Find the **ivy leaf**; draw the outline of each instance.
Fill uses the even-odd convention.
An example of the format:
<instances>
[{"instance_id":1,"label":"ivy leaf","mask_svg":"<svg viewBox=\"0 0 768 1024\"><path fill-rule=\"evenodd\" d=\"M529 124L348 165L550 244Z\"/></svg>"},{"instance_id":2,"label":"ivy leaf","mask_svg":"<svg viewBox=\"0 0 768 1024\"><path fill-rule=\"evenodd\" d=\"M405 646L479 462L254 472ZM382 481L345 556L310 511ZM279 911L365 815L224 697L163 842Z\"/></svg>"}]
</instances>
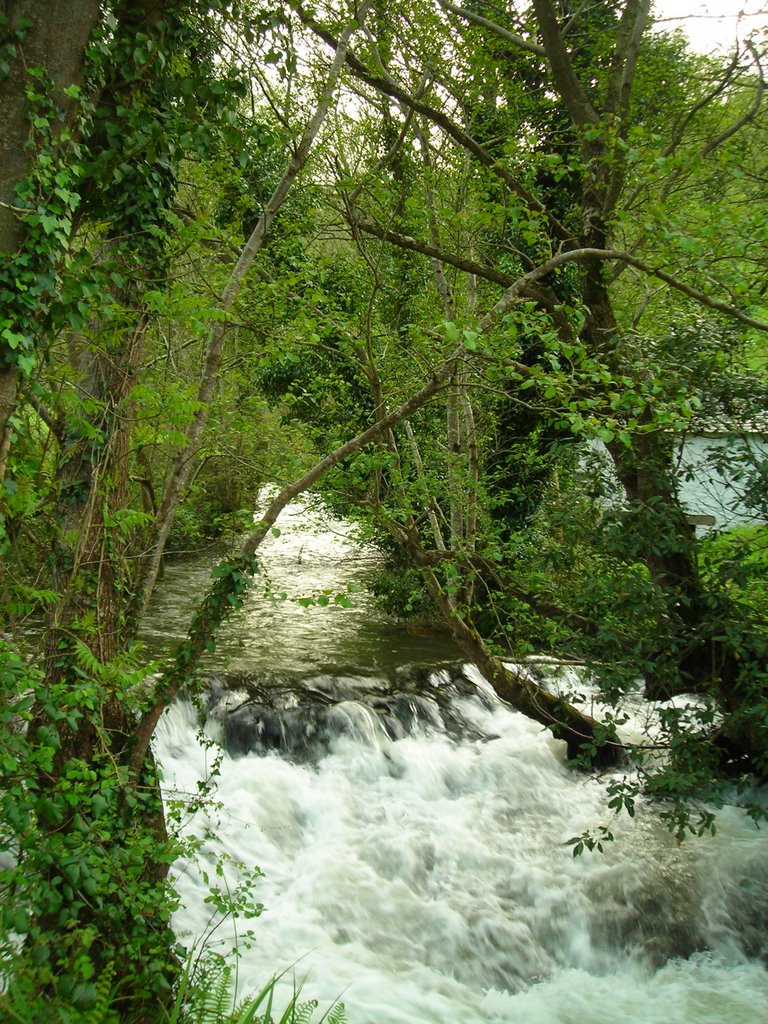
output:
<instances>
[{"instance_id":1,"label":"ivy leaf","mask_svg":"<svg viewBox=\"0 0 768 1024\"><path fill-rule=\"evenodd\" d=\"M45 214L39 214L39 222L45 233L49 235L55 233L62 223L58 217Z\"/></svg>"}]
</instances>

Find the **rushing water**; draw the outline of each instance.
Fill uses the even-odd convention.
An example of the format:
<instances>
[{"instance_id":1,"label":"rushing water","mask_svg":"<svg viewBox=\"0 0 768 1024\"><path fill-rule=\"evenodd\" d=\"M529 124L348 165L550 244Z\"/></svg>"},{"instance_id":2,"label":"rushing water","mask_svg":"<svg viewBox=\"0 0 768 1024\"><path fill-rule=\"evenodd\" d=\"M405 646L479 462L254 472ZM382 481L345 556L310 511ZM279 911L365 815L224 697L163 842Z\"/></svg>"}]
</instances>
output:
<instances>
[{"instance_id":1,"label":"rushing water","mask_svg":"<svg viewBox=\"0 0 768 1024\"><path fill-rule=\"evenodd\" d=\"M649 810L611 823L605 811L604 782L567 770L563 747L534 723L500 704L472 668L461 667L452 648L441 641L397 642L398 630L358 595L352 607L301 607L290 598L340 592L371 570L371 553L297 508L266 556L274 588L288 595L276 604L258 594L227 633L222 650L236 662L225 672L222 660L210 665L207 733L224 746L217 796L222 809L209 820L198 814L190 826L200 834L208 823L215 837L205 841L203 861L217 862L223 853L264 870L254 895L266 908L254 925L256 944L243 952L239 969L241 990L258 989L269 976L291 966L309 993L327 1004L341 997L353 1024L513 1022L521 1024L582 1024L587 1019L629 1024L767 1024L768 972L763 961L768 937L768 851L765 837L735 808L723 812L717 837L677 845ZM170 790L193 794L215 755L195 738L195 715L181 702L162 721L157 743ZM183 906L175 919L179 934L190 944L215 924L198 868L181 866L178 880ZM180 629L184 596L203 587L202 570L195 568L185 584L171 576L155 613L155 641ZM604 853L573 858L566 839L607 822L618 838ZM226 921L213 932L213 940L232 945L234 927ZM225 874L234 885L237 871L225 865Z\"/></svg>"},{"instance_id":2,"label":"rushing water","mask_svg":"<svg viewBox=\"0 0 768 1024\"><path fill-rule=\"evenodd\" d=\"M345 666L389 668L408 663L428 664L458 656L456 647L446 638L413 635L376 608L365 584L379 562L378 552L353 538L349 524L328 514L321 506L295 502L284 511L279 522L279 536L269 535L258 551L262 569L241 612L221 630L216 653L205 662L210 669L307 673L311 669ZM155 651L162 651L171 639L180 639L188 625L190 608L211 583L211 561L209 557L171 560L148 616L142 639Z\"/></svg>"}]
</instances>

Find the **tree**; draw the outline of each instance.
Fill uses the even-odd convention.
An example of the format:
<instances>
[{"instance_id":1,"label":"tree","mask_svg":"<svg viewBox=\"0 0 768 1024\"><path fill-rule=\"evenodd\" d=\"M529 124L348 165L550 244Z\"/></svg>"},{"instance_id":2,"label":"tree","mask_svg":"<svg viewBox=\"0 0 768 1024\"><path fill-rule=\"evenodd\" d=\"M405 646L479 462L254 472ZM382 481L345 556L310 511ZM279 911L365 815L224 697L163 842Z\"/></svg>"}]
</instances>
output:
<instances>
[{"instance_id":1,"label":"tree","mask_svg":"<svg viewBox=\"0 0 768 1024\"><path fill-rule=\"evenodd\" d=\"M761 670L748 681L743 664L762 664L759 652L747 656L749 626L734 643L740 613L703 588L697 571L698 544L678 497L673 440L703 399L691 390L666 343L670 318L682 316L681 297L747 326L766 328L748 305L758 306L761 284L728 215L718 217L714 202L701 203L701 194L738 197L730 186L732 153L763 116L764 87L758 53L751 43L723 67L685 54L676 42L648 36L648 4L632 2L566 13L544 0L528 7L514 33L474 11L443 4L453 27L469 22L468 41L458 55L435 11L419 11L417 40L412 16L391 8L385 47L377 39L347 56L348 67L375 110L383 97L403 110L399 138L384 124L379 133L390 145L375 170L389 167L417 142L431 157L421 184L410 174L412 209L433 209L436 158L441 182L455 182L462 152L472 158L484 195L462 209L460 234L443 206L440 227L454 244L441 243L433 221L415 216L405 231L378 205L365 177L351 189L346 171L342 199L354 239L364 235L429 258L434 264L485 282L493 310L474 324L469 317L464 347L482 354L496 387L516 403L534 405L540 421L575 438L592 437L605 441L628 500L621 525L633 548L625 556L642 560L652 580L658 640L642 650L648 694L657 698L692 689L714 693L729 715L730 742L754 769L763 765L760 712L751 726L746 721L760 704ZM424 532L409 530L400 539L428 568L447 561L465 580L476 572L477 560L464 550L447 559L439 544L431 552ZM329 45L335 37L318 16L298 7L302 22ZM700 205L690 230L672 208L682 196ZM674 84L685 68L696 84L693 96L684 96ZM448 609L460 632L477 608ZM537 103L530 88L547 81L552 91ZM428 137L410 124L419 117L431 125ZM659 327L640 332L641 319L655 318ZM407 498L400 490L394 502L395 519ZM422 520L432 522L436 512L424 506ZM465 246L468 235L476 247L469 258ZM508 288L498 302L493 285ZM725 266L737 266L738 285ZM414 455L412 479L422 473ZM533 591L527 603L544 605Z\"/></svg>"},{"instance_id":2,"label":"tree","mask_svg":"<svg viewBox=\"0 0 768 1024\"><path fill-rule=\"evenodd\" d=\"M40 243L54 230L50 221L34 223L19 211L17 190L32 173L40 192L55 185L53 176L60 167L40 167L34 156L36 143L57 154L63 165L72 154L72 132L77 113L75 96L83 78L86 43L98 20L99 4L92 2L42 4L38 1L6 3L0 26L2 34L2 76L0 80L0 139L0 253L6 260L18 253L31 231L42 236ZM33 360L30 337L13 329L17 326L8 318L2 327L3 359L0 371L0 481L3 475L12 433L11 416L14 408L19 374L29 374ZM56 252L55 245L37 245L38 258L27 263L27 319L34 318L38 304L45 301L44 277ZM5 277L2 283L4 299L17 299L20 281ZM66 197L59 196L59 213L69 213ZM32 69L33 77L28 81L25 69Z\"/></svg>"},{"instance_id":3,"label":"tree","mask_svg":"<svg viewBox=\"0 0 768 1024\"><path fill-rule=\"evenodd\" d=\"M71 76L85 68L82 86L67 83L62 107L46 66L27 66L25 49L8 42L14 68L4 84L16 106L16 143L30 124L39 133L26 176L15 182L11 213L25 223L5 261L7 398L3 436L30 435L13 450L4 489L4 547L7 553L30 509L18 500L20 480L36 478L32 501L49 505L50 587L25 592L48 605L42 669L31 669L3 642L6 721L27 720L26 736L11 740L4 766L10 784L4 796L4 843L18 863L7 875L15 897L7 907L4 934L14 929L25 936L35 984L56 999L85 1008L97 996L92 977L105 971L121 1004L121 1020L145 1020L163 1013L161 997L175 981L179 967L169 918L175 903L165 876L179 844L167 833L146 723L158 699L164 707L179 688L165 679L147 692L132 652L139 614L153 586L175 510L199 452L222 361L228 315L284 198L303 167L329 107L355 20L349 22L285 169L206 318L203 370L155 515L136 509L130 462L142 376L158 303L168 290L171 253L181 223L174 209L182 161L241 144L246 134L237 108L245 92L241 76L221 63L210 41L235 26L227 5L183 3L166 12L162 4L123 3L105 10L72 39ZM239 604L247 581L239 564L229 568L193 625L196 637L178 653L172 678L190 682L200 652L213 642L216 618ZM39 6L27 5L28 22L8 22L9 32L48 40ZM81 141L65 127L72 100ZM19 367L31 382L17 395ZM239 28L253 41L253 16ZM85 55L89 29L98 29Z\"/></svg>"}]
</instances>

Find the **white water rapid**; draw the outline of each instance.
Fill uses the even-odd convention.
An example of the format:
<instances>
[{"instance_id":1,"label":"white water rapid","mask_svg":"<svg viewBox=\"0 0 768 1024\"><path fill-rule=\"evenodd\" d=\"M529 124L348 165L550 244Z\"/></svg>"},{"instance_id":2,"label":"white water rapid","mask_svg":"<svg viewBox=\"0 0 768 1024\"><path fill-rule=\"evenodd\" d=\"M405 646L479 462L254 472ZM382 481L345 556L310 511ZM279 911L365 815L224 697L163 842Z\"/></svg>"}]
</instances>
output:
<instances>
[{"instance_id":1,"label":"white water rapid","mask_svg":"<svg viewBox=\"0 0 768 1024\"><path fill-rule=\"evenodd\" d=\"M359 669L337 671L318 669L317 649L342 620L353 637L369 607L300 608L300 629L272 637L272 663L247 662L248 631L262 644L257 598L237 625L238 671L228 676L212 670L207 732L225 746L216 796L223 809L207 818L199 812L189 825L198 835L210 823L214 837L204 841L203 865L227 855L263 870L254 895L266 908L252 926L257 942L241 954L238 985L244 994L295 963L281 987L287 1001L295 977L326 1006L341 997L351 1024L578 1024L768 1024L768 973L763 959L768 943L768 837L734 807L721 813L717 836L678 844L645 807L634 818L611 819L605 807L604 781L568 770L563 747L536 724L502 706L470 667L380 666L365 645ZM214 754L198 743L193 710L179 702L164 717L156 740L169 791L194 794ZM175 922L181 940L191 946L214 923L198 868L180 865L178 883L182 904ZM299 539L287 528L268 554L273 582L295 596L302 596L295 560ZM314 573L338 542L302 512L303 559ZM604 852L574 857L564 841L600 824L609 824L617 838ZM210 938L227 949L235 940L233 924L225 920ZM281 559L291 571L291 585L281 583ZM335 588L317 576L310 590ZM282 672L279 650L285 649L290 671ZM307 672L296 674L305 649ZM224 867L234 885L237 871Z\"/></svg>"}]
</instances>

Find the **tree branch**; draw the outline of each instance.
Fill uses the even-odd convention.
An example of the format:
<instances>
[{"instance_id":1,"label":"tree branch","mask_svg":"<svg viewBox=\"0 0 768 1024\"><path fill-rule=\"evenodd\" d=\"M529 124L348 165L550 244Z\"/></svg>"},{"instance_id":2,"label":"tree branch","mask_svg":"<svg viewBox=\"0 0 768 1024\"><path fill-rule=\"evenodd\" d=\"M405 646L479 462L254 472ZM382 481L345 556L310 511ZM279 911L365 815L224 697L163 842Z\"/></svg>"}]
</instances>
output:
<instances>
[{"instance_id":1,"label":"tree branch","mask_svg":"<svg viewBox=\"0 0 768 1024\"><path fill-rule=\"evenodd\" d=\"M713 88L696 102L686 113L681 120L675 127L671 138L659 156L665 158L672 156L681 142L688 126L697 114L722 94L730 84L732 77L738 66L738 54L736 54L721 78ZM648 186L645 184L638 184L624 204L625 209L630 209L643 191ZM678 177L681 172L677 171L672 180L662 191L662 197L666 198L670 186Z\"/></svg>"},{"instance_id":2,"label":"tree branch","mask_svg":"<svg viewBox=\"0 0 768 1024\"><path fill-rule=\"evenodd\" d=\"M465 258L415 238L384 228L354 211L348 211L350 227L354 230L358 230L404 249L417 252L430 258L447 264L465 272L507 287L515 282L515 278L486 265Z\"/></svg>"},{"instance_id":3,"label":"tree branch","mask_svg":"<svg viewBox=\"0 0 768 1024\"><path fill-rule=\"evenodd\" d=\"M387 168L397 155L402 147L416 112L409 108L398 136L387 151L366 175L367 178L373 178ZM365 177L349 195L349 202L353 203L364 189ZM417 92L417 99L422 95L426 84L426 80Z\"/></svg>"},{"instance_id":4,"label":"tree branch","mask_svg":"<svg viewBox=\"0 0 768 1024\"><path fill-rule=\"evenodd\" d=\"M551 0L533 0L533 5L552 73L555 85L575 124L580 127L599 124L600 118L585 93L575 73L558 24L556 15Z\"/></svg>"},{"instance_id":5,"label":"tree branch","mask_svg":"<svg viewBox=\"0 0 768 1024\"><path fill-rule=\"evenodd\" d=\"M649 18L650 0L627 0L621 20L616 44L612 57L612 72L606 100L606 111L618 117L621 123L625 123L629 108L631 89L643 34Z\"/></svg>"},{"instance_id":6,"label":"tree branch","mask_svg":"<svg viewBox=\"0 0 768 1024\"><path fill-rule=\"evenodd\" d=\"M253 557L286 505L315 484L326 472L426 405L444 386L454 371L457 360L465 358L466 350L463 342L453 350L434 372L430 380L417 392L391 412L316 463L304 476L283 488L269 505L257 526L246 539L239 562L242 573L255 571ZM478 334L486 333L513 304L519 295L541 278L569 262L591 260L613 260L624 261L650 275L658 277L700 303L764 331L768 331L768 324L755 319L678 281L670 275L622 251L584 248L559 254L515 281L478 325ZM189 681L201 656L232 606L222 602L219 617L213 620L204 616L196 617L196 625L187 641L178 648L173 664L155 686L151 704L138 723L131 763L135 772L140 771L151 737L163 711ZM537 692L533 698L514 686L505 670L501 676L495 660L487 663L486 668L500 695L533 716L545 713L548 724L562 719L553 714L562 715L564 707L557 701L544 710L539 706L543 696ZM461 634L464 642L481 661L488 655L485 646L471 629ZM580 727L584 724L580 715L574 722ZM574 736L580 735L574 724Z\"/></svg>"},{"instance_id":7,"label":"tree branch","mask_svg":"<svg viewBox=\"0 0 768 1024\"><path fill-rule=\"evenodd\" d=\"M351 226L388 242L438 260L492 282L507 286L505 293L480 322L481 331L485 331L511 308L520 297L529 296L547 308L547 303L541 289L534 287L536 283L560 267L572 262L584 262L591 259L618 262L636 269L649 276L655 277L699 304L714 310L757 330L768 332L768 323L750 316L731 304L717 299L681 281L661 268L657 268L628 252L584 247L565 251L558 254L521 277L516 278L459 256L416 239L393 232L356 215Z\"/></svg>"},{"instance_id":8,"label":"tree branch","mask_svg":"<svg viewBox=\"0 0 768 1024\"><path fill-rule=\"evenodd\" d=\"M348 51L346 57L346 63L355 76L379 92L394 98L441 128L459 145L470 152L530 208L545 218L554 234L564 242L573 243L573 234L513 175L487 150L443 112L414 97L388 76L375 75L355 55ZM335 47L339 44L334 36L318 22L301 4L297 3L294 8L302 23L330 46Z\"/></svg>"},{"instance_id":9,"label":"tree branch","mask_svg":"<svg viewBox=\"0 0 768 1024\"><path fill-rule=\"evenodd\" d=\"M754 58L758 71L758 81L753 102L744 115L729 126L704 146L699 152L699 157L704 158L733 136L743 127L755 118L761 107L766 88L766 83L756 51L753 45L748 41L747 45Z\"/></svg>"},{"instance_id":10,"label":"tree branch","mask_svg":"<svg viewBox=\"0 0 768 1024\"><path fill-rule=\"evenodd\" d=\"M416 252L456 268L476 277L507 287L514 286L518 279L488 266L465 258L417 239L384 228L352 211L349 214L352 231L358 230L400 247ZM571 341L573 336L572 328L557 297L545 287L530 282L520 290L520 296L531 298L550 316L564 340Z\"/></svg>"},{"instance_id":11,"label":"tree branch","mask_svg":"<svg viewBox=\"0 0 768 1024\"><path fill-rule=\"evenodd\" d=\"M589 636L596 636L599 630L599 624L594 620L541 600L537 595L520 587L514 580L500 571L500 567L479 554L444 550L428 550L422 548L417 557L417 562L420 566L435 567L450 561L459 566L471 571L482 572L493 580L507 594L511 595L527 604L538 614L546 618L556 618L574 630Z\"/></svg>"},{"instance_id":12,"label":"tree branch","mask_svg":"<svg viewBox=\"0 0 768 1024\"><path fill-rule=\"evenodd\" d=\"M454 639L474 663L500 699L547 728L566 741L569 758L579 756L584 750L584 744L597 746L590 758L594 765L616 764L623 758L624 748L619 741L614 729L603 727L594 719L580 711L562 698L544 689L523 669L505 664L501 659L492 654L470 619L460 614L451 595L441 583L426 560L422 558L424 550L419 534L412 523L404 526L390 522L391 533L420 568L429 592L447 624L451 627ZM606 736L602 746L593 743L602 731Z\"/></svg>"},{"instance_id":13,"label":"tree branch","mask_svg":"<svg viewBox=\"0 0 768 1024\"><path fill-rule=\"evenodd\" d=\"M627 141L628 118L633 81L642 38L648 21L651 0L627 0L620 25L619 35L612 59L612 74L606 101L606 111L618 118L618 136L614 148L611 171L603 199L602 216L605 221L611 216L624 186L627 170L627 161L618 144Z\"/></svg>"},{"instance_id":14,"label":"tree branch","mask_svg":"<svg viewBox=\"0 0 768 1024\"><path fill-rule=\"evenodd\" d=\"M269 230L292 185L305 164L316 137L328 113L345 60L349 41L364 19L372 0L364 0L357 12L357 20L348 24L344 29L335 48L336 52L314 113L305 128L285 171L244 247L225 287L218 305L224 313L231 310L241 290L247 274L263 245ZM144 568L144 579L139 606L139 615L143 615L148 605L160 566L166 541L176 509L191 472L194 457L200 447L222 358L227 323L221 320L211 331L204 369L197 397L200 408L186 431L186 443L176 456L155 523L155 540Z\"/></svg>"},{"instance_id":15,"label":"tree branch","mask_svg":"<svg viewBox=\"0 0 768 1024\"><path fill-rule=\"evenodd\" d=\"M526 290L538 280L560 267L570 262L583 262L591 260L617 261L633 267L650 276L656 277L699 304L714 310L760 331L768 332L768 323L752 317L730 304L711 297L706 293L686 284L664 270L655 267L627 252L622 251L585 247L567 251L557 255L516 280L480 322L479 329L483 332L487 330L503 316Z\"/></svg>"},{"instance_id":16,"label":"tree branch","mask_svg":"<svg viewBox=\"0 0 768 1024\"><path fill-rule=\"evenodd\" d=\"M22 396L34 410L37 415L48 428L51 433L61 445L64 434L64 424L60 417L55 417L51 410L32 394L25 392Z\"/></svg>"},{"instance_id":17,"label":"tree branch","mask_svg":"<svg viewBox=\"0 0 768 1024\"><path fill-rule=\"evenodd\" d=\"M282 489L270 503L260 521L244 542L238 564L241 575L255 572L254 555L286 506L316 483L326 472L422 408L445 384L452 372L456 359L466 350L460 345L438 368L427 383L406 401L364 431L340 446L318 462L303 476ZM223 600L216 601L215 614L197 614L215 603L211 599L216 589L215 584L200 604L188 637L177 649L170 666L155 685L148 710L144 712L137 726L131 760L132 770L137 773L141 770L151 737L163 712L193 677L197 662L209 645L221 625L234 606Z\"/></svg>"},{"instance_id":18,"label":"tree branch","mask_svg":"<svg viewBox=\"0 0 768 1024\"><path fill-rule=\"evenodd\" d=\"M504 28L483 16L461 7L455 6L446 0L438 0L439 5L444 9L478 26L486 29L500 38L525 51L540 57L546 57L546 51L544 47Z\"/></svg>"}]
</instances>

